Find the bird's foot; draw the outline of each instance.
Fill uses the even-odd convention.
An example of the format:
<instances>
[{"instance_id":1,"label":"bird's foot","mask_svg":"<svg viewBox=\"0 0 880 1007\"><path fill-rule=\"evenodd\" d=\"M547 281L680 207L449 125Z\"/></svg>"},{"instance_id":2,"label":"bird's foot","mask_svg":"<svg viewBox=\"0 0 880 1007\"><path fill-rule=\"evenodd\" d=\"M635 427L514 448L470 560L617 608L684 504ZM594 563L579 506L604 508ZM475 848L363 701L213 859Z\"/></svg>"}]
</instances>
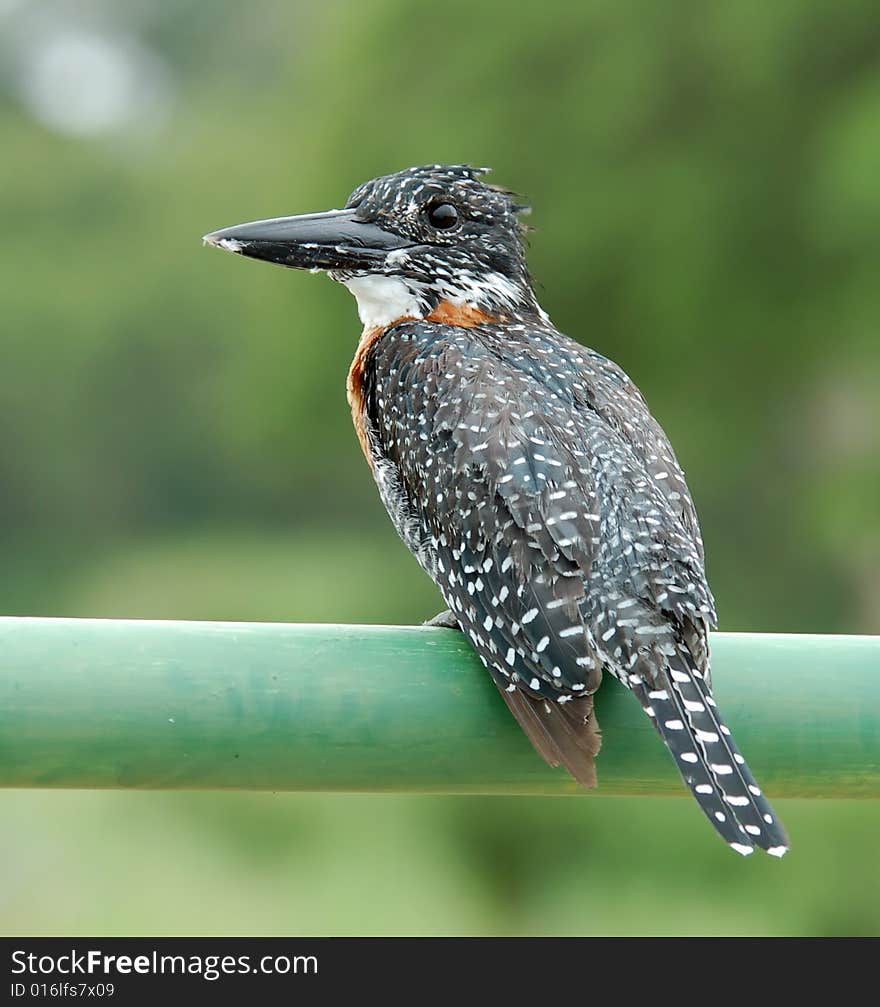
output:
<instances>
[{"instance_id":1,"label":"bird's foot","mask_svg":"<svg viewBox=\"0 0 880 1007\"><path fill-rule=\"evenodd\" d=\"M451 610L447 609L439 613L432 618L423 623L424 626L428 626L446 628L460 630L460 625Z\"/></svg>"}]
</instances>

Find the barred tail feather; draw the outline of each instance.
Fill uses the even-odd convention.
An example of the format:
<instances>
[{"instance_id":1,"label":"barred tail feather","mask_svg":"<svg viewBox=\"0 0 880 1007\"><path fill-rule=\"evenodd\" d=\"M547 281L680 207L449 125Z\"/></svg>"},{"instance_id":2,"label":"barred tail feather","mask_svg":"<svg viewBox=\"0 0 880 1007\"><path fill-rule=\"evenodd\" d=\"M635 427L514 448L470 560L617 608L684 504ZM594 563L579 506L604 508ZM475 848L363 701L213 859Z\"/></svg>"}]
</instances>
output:
<instances>
[{"instance_id":1,"label":"barred tail feather","mask_svg":"<svg viewBox=\"0 0 880 1007\"><path fill-rule=\"evenodd\" d=\"M644 684L632 685L633 691L650 717L669 750L684 781L690 789L703 812L725 841L735 850L745 855L753 853L754 847L727 805L699 745L686 727L686 721L682 719L673 691L669 688L650 689Z\"/></svg>"},{"instance_id":2,"label":"barred tail feather","mask_svg":"<svg viewBox=\"0 0 880 1007\"><path fill-rule=\"evenodd\" d=\"M660 676L654 689L642 683L632 685L633 689L670 751L683 778L710 822L736 852L747 855L757 846L774 856L782 857L790 845L784 828L758 786L727 727L723 722L703 674L694 667L692 656L683 653L670 656L665 675Z\"/></svg>"}]
</instances>

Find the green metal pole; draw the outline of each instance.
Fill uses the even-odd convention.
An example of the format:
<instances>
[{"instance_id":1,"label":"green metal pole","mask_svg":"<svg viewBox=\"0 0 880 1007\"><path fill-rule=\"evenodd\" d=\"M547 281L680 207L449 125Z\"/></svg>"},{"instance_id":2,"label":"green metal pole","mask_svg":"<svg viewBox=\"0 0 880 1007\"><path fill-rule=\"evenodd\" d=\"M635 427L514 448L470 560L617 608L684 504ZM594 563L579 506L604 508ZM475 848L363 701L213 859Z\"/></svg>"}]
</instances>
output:
<instances>
[{"instance_id":1,"label":"green metal pole","mask_svg":"<svg viewBox=\"0 0 880 1007\"><path fill-rule=\"evenodd\" d=\"M580 792L563 771L546 768L520 732L470 648L456 631L428 628L3 618L0 622L0 786L15 787L308 790L510 794L563 794ZM880 638L733 634L713 635L714 692L759 780L771 796L880 797ZM639 705L610 678L600 690L597 706L605 743L598 763L601 794L683 794L672 762Z\"/></svg>"}]
</instances>

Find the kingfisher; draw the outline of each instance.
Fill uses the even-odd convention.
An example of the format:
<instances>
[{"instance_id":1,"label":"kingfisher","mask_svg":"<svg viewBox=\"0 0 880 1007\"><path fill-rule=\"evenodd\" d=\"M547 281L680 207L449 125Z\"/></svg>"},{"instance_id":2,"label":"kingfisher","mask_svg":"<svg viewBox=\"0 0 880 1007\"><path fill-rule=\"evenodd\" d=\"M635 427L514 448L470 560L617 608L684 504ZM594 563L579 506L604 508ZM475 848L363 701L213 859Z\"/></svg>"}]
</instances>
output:
<instances>
[{"instance_id":1,"label":"kingfisher","mask_svg":"<svg viewBox=\"0 0 880 1007\"><path fill-rule=\"evenodd\" d=\"M717 623L696 510L675 453L636 385L616 363L558 331L537 301L525 256L523 214L528 210L511 191L487 183L482 167L436 164L405 169L358 185L342 209L254 221L212 232L203 241L227 251L293 268L323 271L354 294L363 328L347 378L347 394L358 439L396 531L437 586L449 608L430 622L462 630L515 718L547 764L565 767L578 783L593 787L600 734L593 703L604 672L613 675L632 693L660 735L702 811L732 849L745 856L758 847L779 858L789 849L784 828L754 779L712 697L709 632Z\"/></svg>"}]
</instances>

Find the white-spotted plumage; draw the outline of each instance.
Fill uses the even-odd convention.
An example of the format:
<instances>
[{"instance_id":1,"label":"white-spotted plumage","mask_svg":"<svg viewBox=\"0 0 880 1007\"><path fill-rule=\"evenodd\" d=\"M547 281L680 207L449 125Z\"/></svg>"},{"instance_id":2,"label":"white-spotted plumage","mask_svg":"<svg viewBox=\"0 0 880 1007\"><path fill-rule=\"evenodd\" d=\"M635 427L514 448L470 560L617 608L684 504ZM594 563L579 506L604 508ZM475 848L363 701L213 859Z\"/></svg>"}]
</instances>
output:
<instances>
[{"instance_id":1,"label":"white-spotted plumage","mask_svg":"<svg viewBox=\"0 0 880 1007\"><path fill-rule=\"evenodd\" d=\"M408 512L418 514L422 541L437 542L442 534L455 547L435 547L438 586L466 632L500 687L563 703L589 701L604 667L631 688L647 710L709 820L737 851L786 846L780 826L766 822L769 806L748 787L756 785L712 705L709 692L707 631L715 611L705 580L697 520L677 461L632 383L613 363L544 326L513 323L466 328L415 321L397 324L378 341L371 357L369 412L377 455L397 469ZM651 466L662 465L663 479L652 477ZM481 570L479 591L470 572Z\"/></svg>"}]
</instances>

